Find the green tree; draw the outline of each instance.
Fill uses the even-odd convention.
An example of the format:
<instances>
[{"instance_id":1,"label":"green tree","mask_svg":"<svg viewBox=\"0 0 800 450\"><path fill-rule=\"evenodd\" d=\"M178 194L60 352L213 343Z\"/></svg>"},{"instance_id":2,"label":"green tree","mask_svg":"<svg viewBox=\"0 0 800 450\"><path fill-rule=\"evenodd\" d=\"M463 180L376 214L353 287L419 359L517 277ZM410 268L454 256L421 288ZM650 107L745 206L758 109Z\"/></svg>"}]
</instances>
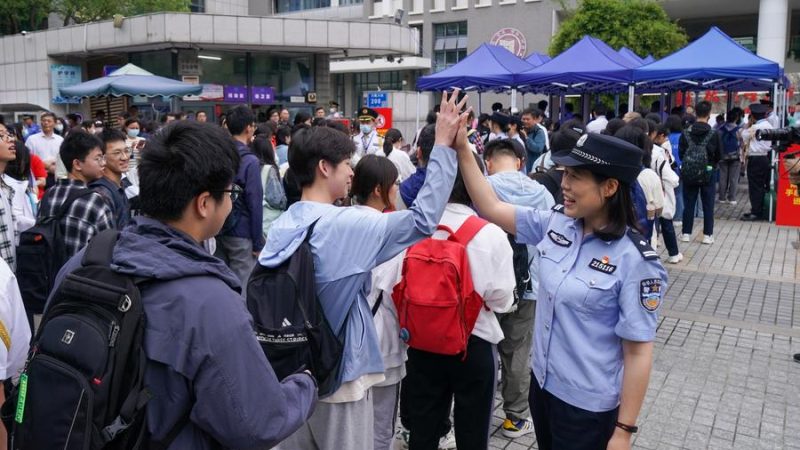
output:
<instances>
[{"instance_id":1,"label":"green tree","mask_svg":"<svg viewBox=\"0 0 800 450\"><path fill-rule=\"evenodd\" d=\"M180 12L189 11L189 0L130 0L126 1L106 0L53 0L53 11L63 18L64 26L74 23L84 23L109 19L117 14L128 16L156 12L169 11Z\"/></svg>"},{"instance_id":2,"label":"green tree","mask_svg":"<svg viewBox=\"0 0 800 450\"><path fill-rule=\"evenodd\" d=\"M22 31L36 31L47 27L47 17L50 11L51 0L0 0L0 35L7 35L20 33Z\"/></svg>"},{"instance_id":3,"label":"green tree","mask_svg":"<svg viewBox=\"0 0 800 450\"><path fill-rule=\"evenodd\" d=\"M683 47L688 41L685 31L675 22L670 19L660 4L653 0L581 0L576 10L567 10L568 17L562 24L557 34L553 37L549 49L551 55L557 55L577 42L586 34L600 39L617 50L624 45L643 57L650 54L657 58L665 56ZM565 7L565 2L560 3Z\"/></svg>"}]
</instances>

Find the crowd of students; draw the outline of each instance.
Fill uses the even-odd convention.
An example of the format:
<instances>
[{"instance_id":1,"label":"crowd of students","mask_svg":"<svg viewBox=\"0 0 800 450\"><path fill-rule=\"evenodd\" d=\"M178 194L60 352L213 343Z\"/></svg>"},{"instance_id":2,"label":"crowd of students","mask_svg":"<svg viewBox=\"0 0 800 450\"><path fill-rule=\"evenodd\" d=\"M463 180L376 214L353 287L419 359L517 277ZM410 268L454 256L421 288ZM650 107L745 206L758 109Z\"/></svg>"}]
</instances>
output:
<instances>
[{"instance_id":1,"label":"crowd of students","mask_svg":"<svg viewBox=\"0 0 800 450\"><path fill-rule=\"evenodd\" d=\"M0 376L18 385L42 311L27 307L14 278L17 235L51 217L59 217L67 261L52 285L53 293L84 263L86 244L107 229L120 230L111 258L111 269L138 281L145 317L143 347L147 362L143 377L150 394L144 418L149 438L173 448L390 449L394 444L417 449L486 449L489 444L495 392L500 383L505 419L500 430L510 440L535 432L540 448L629 448L648 381L658 313L666 289L667 275L648 242L658 222L673 263L676 240L663 205L678 183L671 150L660 147L670 138L664 127L640 117L608 121L598 134L573 117L550 134L543 110L525 110L518 119L499 111L477 119L458 93L447 95L409 144L394 128L375 140L375 113L367 107L360 111L358 133L352 133L335 120L299 114L292 128L270 120L262 124L245 105L230 109L220 125L178 119L143 136L136 116L98 131L72 129L53 151L26 149L21 130L0 125L0 257L0 292L6 292L0 311ZM320 397L314 367L304 367L279 380L254 332L247 288L254 267L275 268L285 264L305 242L311 250L317 298L327 323L341 344L341 355L330 390ZM409 272L411 254L419 256L433 241L454 241L463 249L464 264L457 277L479 301L460 352L449 353L419 344L422 327L402 305L424 274ZM42 129L27 138L54 144L49 113L41 118ZM35 176L30 156L39 154L50 178ZM431 271L441 280L453 277L434 261Z\"/></svg>"}]
</instances>

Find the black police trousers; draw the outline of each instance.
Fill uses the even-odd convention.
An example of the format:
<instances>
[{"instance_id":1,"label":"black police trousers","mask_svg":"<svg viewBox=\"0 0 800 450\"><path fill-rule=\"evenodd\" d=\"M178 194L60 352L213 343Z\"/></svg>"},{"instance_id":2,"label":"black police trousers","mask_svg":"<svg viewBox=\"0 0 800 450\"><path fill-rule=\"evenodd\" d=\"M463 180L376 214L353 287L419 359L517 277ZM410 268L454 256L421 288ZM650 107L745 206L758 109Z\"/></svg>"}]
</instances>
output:
<instances>
[{"instance_id":1,"label":"black police trousers","mask_svg":"<svg viewBox=\"0 0 800 450\"><path fill-rule=\"evenodd\" d=\"M605 412L592 412L571 405L559 399L541 388L532 372L529 400L537 442L539 450L606 450L608 443L614 432L618 415L618 408Z\"/></svg>"},{"instance_id":2,"label":"black police trousers","mask_svg":"<svg viewBox=\"0 0 800 450\"><path fill-rule=\"evenodd\" d=\"M747 166L747 173L749 196L751 207L751 214L755 215L762 218L765 216L764 212L764 196L769 188L769 178L770 162L768 156L749 156Z\"/></svg>"},{"instance_id":3,"label":"black police trousers","mask_svg":"<svg viewBox=\"0 0 800 450\"><path fill-rule=\"evenodd\" d=\"M496 345L472 335L468 343L466 359L462 361L462 355L441 355L409 348L404 385L413 386L402 397L408 417L410 436L410 450L437 450L442 431L442 426L449 414L451 403L454 399L453 416L456 442L458 450L486 450L488 446L496 383L498 355Z\"/></svg>"}]
</instances>

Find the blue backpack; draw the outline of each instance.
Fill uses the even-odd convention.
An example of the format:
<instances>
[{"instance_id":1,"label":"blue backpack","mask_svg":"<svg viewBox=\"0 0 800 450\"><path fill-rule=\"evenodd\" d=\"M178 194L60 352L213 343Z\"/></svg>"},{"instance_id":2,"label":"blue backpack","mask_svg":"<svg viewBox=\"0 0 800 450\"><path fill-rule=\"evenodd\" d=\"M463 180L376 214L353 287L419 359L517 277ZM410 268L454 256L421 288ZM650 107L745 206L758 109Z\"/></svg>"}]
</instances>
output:
<instances>
[{"instance_id":1,"label":"blue backpack","mask_svg":"<svg viewBox=\"0 0 800 450\"><path fill-rule=\"evenodd\" d=\"M722 146L722 153L725 155L738 155L739 149L739 141L737 135L737 133L741 126L737 126L734 128L729 130L726 125L719 128Z\"/></svg>"},{"instance_id":2,"label":"blue backpack","mask_svg":"<svg viewBox=\"0 0 800 450\"><path fill-rule=\"evenodd\" d=\"M638 181L634 181L631 185L631 193L637 222L641 230L647 230L649 222L647 216L647 200L643 190Z\"/></svg>"}]
</instances>

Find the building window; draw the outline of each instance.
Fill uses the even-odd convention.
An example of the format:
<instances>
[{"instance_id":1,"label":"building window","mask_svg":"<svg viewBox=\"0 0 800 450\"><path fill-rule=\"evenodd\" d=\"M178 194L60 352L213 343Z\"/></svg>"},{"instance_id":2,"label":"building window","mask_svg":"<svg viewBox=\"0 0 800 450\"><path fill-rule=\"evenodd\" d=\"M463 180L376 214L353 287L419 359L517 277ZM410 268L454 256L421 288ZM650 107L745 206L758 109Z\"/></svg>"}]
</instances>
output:
<instances>
[{"instance_id":1,"label":"building window","mask_svg":"<svg viewBox=\"0 0 800 450\"><path fill-rule=\"evenodd\" d=\"M431 11L443 11L445 8L445 0L432 0L431 3L432 4Z\"/></svg>"},{"instance_id":2,"label":"building window","mask_svg":"<svg viewBox=\"0 0 800 450\"><path fill-rule=\"evenodd\" d=\"M417 30L417 54L419 55L423 55L423 29L422 25L414 25L409 28L411 28Z\"/></svg>"},{"instance_id":3,"label":"building window","mask_svg":"<svg viewBox=\"0 0 800 450\"><path fill-rule=\"evenodd\" d=\"M438 24L434 24L434 41L433 64L433 72L437 72L445 69L457 63L467 56L467 21L461 22L455 22Z\"/></svg>"},{"instance_id":4,"label":"building window","mask_svg":"<svg viewBox=\"0 0 800 450\"><path fill-rule=\"evenodd\" d=\"M757 46L755 37L751 36L745 37L735 37L732 39L755 54L757 50Z\"/></svg>"},{"instance_id":5,"label":"building window","mask_svg":"<svg viewBox=\"0 0 800 450\"><path fill-rule=\"evenodd\" d=\"M282 13L330 7L330 0L276 0L276 13Z\"/></svg>"},{"instance_id":6,"label":"building window","mask_svg":"<svg viewBox=\"0 0 800 450\"><path fill-rule=\"evenodd\" d=\"M204 13L205 11L205 0L191 0L189 7L190 11L196 13Z\"/></svg>"},{"instance_id":7,"label":"building window","mask_svg":"<svg viewBox=\"0 0 800 450\"><path fill-rule=\"evenodd\" d=\"M341 6L345 6L363 4L363 0L339 0L339 5Z\"/></svg>"},{"instance_id":8,"label":"building window","mask_svg":"<svg viewBox=\"0 0 800 450\"><path fill-rule=\"evenodd\" d=\"M353 73L354 89L354 93L359 104L363 102L363 95L365 91L390 90L403 90L403 73L399 71L382 71L378 72Z\"/></svg>"}]
</instances>

